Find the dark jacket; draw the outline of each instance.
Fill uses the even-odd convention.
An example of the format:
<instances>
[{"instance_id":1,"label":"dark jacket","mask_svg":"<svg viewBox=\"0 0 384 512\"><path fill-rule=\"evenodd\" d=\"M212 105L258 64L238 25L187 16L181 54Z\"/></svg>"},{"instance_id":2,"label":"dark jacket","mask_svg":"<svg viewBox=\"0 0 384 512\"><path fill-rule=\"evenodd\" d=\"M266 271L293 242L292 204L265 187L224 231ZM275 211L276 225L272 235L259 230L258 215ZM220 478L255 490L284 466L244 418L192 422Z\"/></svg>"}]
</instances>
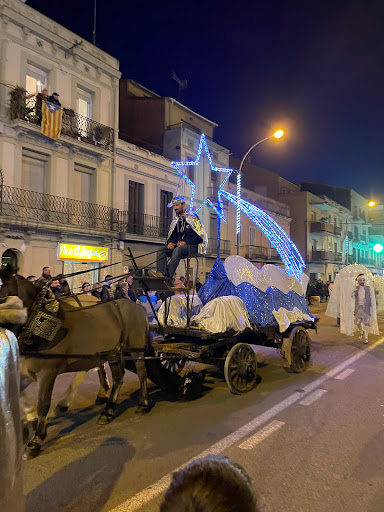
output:
<instances>
[{"instance_id":1,"label":"dark jacket","mask_svg":"<svg viewBox=\"0 0 384 512\"><path fill-rule=\"evenodd\" d=\"M170 237L168 238L167 243L174 243L175 245L180 241L184 241L188 245L198 245L203 243L203 239L198 235L188 223L184 217L180 217Z\"/></svg>"},{"instance_id":2,"label":"dark jacket","mask_svg":"<svg viewBox=\"0 0 384 512\"><path fill-rule=\"evenodd\" d=\"M57 105L61 107L61 105L60 101L55 98L51 95L52 96L49 96L48 100L49 102Z\"/></svg>"},{"instance_id":3,"label":"dark jacket","mask_svg":"<svg viewBox=\"0 0 384 512\"><path fill-rule=\"evenodd\" d=\"M126 289L120 286L119 285L116 289L115 294L115 298L117 299L121 299L123 298L133 300L131 301L136 302L136 298L135 293L132 291L128 285L128 288Z\"/></svg>"},{"instance_id":4,"label":"dark jacket","mask_svg":"<svg viewBox=\"0 0 384 512\"><path fill-rule=\"evenodd\" d=\"M99 299L101 298L101 293L97 290L95 289L91 291L91 295Z\"/></svg>"},{"instance_id":5,"label":"dark jacket","mask_svg":"<svg viewBox=\"0 0 384 512\"><path fill-rule=\"evenodd\" d=\"M100 295L100 299L103 301L111 300L114 299L112 288L113 287L106 285L108 284L103 284L102 289Z\"/></svg>"}]
</instances>

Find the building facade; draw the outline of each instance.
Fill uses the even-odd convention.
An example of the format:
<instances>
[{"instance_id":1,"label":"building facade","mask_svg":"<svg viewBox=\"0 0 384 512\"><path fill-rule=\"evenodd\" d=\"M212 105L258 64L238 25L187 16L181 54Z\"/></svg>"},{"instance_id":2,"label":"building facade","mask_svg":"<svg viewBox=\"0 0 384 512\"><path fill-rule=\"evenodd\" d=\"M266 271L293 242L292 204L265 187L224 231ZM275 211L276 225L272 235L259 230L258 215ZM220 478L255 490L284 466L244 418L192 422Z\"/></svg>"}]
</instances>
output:
<instances>
[{"instance_id":1,"label":"building facade","mask_svg":"<svg viewBox=\"0 0 384 512\"><path fill-rule=\"evenodd\" d=\"M118 213L113 207L115 142L118 124L119 61L18 0L0 0L1 29L0 34L0 167L2 171L0 252L4 262L11 258L16 261L21 273L40 275L42 266L49 265L54 273L91 269L90 280L98 280L98 262L84 260L101 257L97 253L103 253L102 261L113 262L118 236ZM61 136L55 141L41 134L41 95L57 92L63 108ZM60 243L65 245L66 259L60 259ZM94 248L92 256L84 256L85 246ZM76 254L69 258L72 246L77 247Z\"/></svg>"}]
</instances>

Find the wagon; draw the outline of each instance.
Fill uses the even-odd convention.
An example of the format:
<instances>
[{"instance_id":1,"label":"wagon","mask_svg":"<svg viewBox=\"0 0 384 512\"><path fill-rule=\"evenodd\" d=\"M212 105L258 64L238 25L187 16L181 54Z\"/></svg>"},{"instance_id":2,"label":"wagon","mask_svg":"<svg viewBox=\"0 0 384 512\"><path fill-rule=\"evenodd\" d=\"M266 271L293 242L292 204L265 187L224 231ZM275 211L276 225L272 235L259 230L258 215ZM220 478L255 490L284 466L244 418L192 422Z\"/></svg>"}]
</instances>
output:
<instances>
[{"instance_id":1,"label":"wagon","mask_svg":"<svg viewBox=\"0 0 384 512\"><path fill-rule=\"evenodd\" d=\"M285 368L289 371L296 373L304 372L310 364L311 352L311 342L308 333L308 329L317 329L317 318L298 322L291 323L286 331L281 333L277 324L267 325L254 325L240 332L232 330L220 333L212 333L192 325L188 314L186 327L179 327L167 325L167 310L165 309L163 326L160 322L156 312L150 302L157 325L152 326L153 335L152 348L169 372L180 372L185 366L188 360L214 366L223 372L227 384L231 392L235 394L242 394L251 390L255 385L257 378L257 355L251 345L256 345L275 348L280 351ZM149 291L154 290L168 294L174 291L163 278L139 277L138 280L149 302ZM189 291L188 286L186 290L187 304L187 310L189 313Z\"/></svg>"}]
</instances>

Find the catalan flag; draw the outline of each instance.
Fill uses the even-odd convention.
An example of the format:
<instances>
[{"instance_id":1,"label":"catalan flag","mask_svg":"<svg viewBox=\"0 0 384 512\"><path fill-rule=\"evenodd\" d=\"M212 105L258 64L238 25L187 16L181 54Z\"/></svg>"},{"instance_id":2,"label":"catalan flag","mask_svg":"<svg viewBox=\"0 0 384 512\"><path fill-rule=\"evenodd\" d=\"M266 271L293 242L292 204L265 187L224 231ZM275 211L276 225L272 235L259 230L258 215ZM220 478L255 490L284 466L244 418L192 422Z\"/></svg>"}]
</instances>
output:
<instances>
[{"instance_id":1,"label":"catalan flag","mask_svg":"<svg viewBox=\"0 0 384 512\"><path fill-rule=\"evenodd\" d=\"M62 110L61 106L55 104L48 101L43 101L42 106L42 112L41 133L46 136L50 138L55 140L60 136L62 127Z\"/></svg>"}]
</instances>

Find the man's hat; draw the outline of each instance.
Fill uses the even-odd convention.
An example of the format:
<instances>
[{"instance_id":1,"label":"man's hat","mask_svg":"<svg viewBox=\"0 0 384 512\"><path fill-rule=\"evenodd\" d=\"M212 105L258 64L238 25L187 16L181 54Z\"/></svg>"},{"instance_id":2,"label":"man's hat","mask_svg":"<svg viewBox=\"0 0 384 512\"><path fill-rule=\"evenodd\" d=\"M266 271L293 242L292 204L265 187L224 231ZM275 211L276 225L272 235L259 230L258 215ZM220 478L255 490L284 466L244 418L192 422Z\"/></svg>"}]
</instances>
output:
<instances>
[{"instance_id":1,"label":"man's hat","mask_svg":"<svg viewBox=\"0 0 384 512\"><path fill-rule=\"evenodd\" d=\"M172 200L168 205L168 207L172 207L174 205L178 203L182 203L185 204L186 202L186 200L184 196L177 196L172 199Z\"/></svg>"},{"instance_id":2,"label":"man's hat","mask_svg":"<svg viewBox=\"0 0 384 512\"><path fill-rule=\"evenodd\" d=\"M53 91L52 96L56 96L54 95L58 96L60 95L56 92L54 92Z\"/></svg>"}]
</instances>

